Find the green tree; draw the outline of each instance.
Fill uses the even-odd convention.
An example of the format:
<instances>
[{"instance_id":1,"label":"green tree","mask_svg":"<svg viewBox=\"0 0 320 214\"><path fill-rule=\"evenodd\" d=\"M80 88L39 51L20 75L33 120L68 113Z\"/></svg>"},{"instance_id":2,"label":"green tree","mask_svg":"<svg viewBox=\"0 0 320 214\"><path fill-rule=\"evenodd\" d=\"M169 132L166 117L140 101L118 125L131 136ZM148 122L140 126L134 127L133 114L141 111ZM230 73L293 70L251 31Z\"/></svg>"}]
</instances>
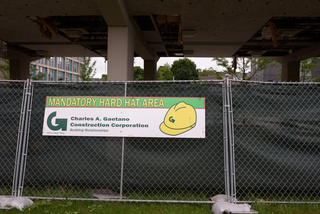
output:
<instances>
[{"instance_id":1,"label":"green tree","mask_svg":"<svg viewBox=\"0 0 320 214\"><path fill-rule=\"evenodd\" d=\"M173 64L171 68L172 75L173 75L175 80L198 80L199 78L199 74L196 67L195 63L189 59L185 58L183 59L177 60L173 62Z\"/></svg>"},{"instance_id":2,"label":"green tree","mask_svg":"<svg viewBox=\"0 0 320 214\"><path fill-rule=\"evenodd\" d=\"M199 75L202 76L208 77L209 76L214 76L216 80L217 79L223 79L223 75L222 77L221 72L218 72L211 67L209 68L207 68L199 71Z\"/></svg>"},{"instance_id":3,"label":"green tree","mask_svg":"<svg viewBox=\"0 0 320 214\"><path fill-rule=\"evenodd\" d=\"M211 67L210 68L202 69L204 70L199 69L198 72L199 72L199 76L204 76L215 75L216 71Z\"/></svg>"},{"instance_id":4,"label":"green tree","mask_svg":"<svg viewBox=\"0 0 320 214\"><path fill-rule=\"evenodd\" d=\"M310 58L300 61L300 81L303 82L310 82L308 81L320 82L320 75L316 74L315 75L311 75L311 71L315 68L320 60L320 57L314 57ZM282 72L281 68L279 68L277 74L280 81L282 77Z\"/></svg>"},{"instance_id":5,"label":"green tree","mask_svg":"<svg viewBox=\"0 0 320 214\"><path fill-rule=\"evenodd\" d=\"M301 82L312 81L318 81L319 77L319 75L317 78L317 75L311 75L311 72L317 65L320 60L320 57L313 57L308 59L300 61L300 80Z\"/></svg>"},{"instance_id":6,"label":"green tree","mask_svg":"<svg viewBox=\"0 0 320 214\"><path fill-rule=\"evenodd\" d=\"M212 59L218 66L221 70L220 71L223 75L224 76L228 76L232 77L236 79L238 79L238 76L239 72L237 72L233 65L232 61L231 61L226 58L220 58L217 57Z\"/></svg>"},{"instance_id":7,"label":"green tree","mask_svg":"<svg viewBox=\"0 0 320 214\"><path fill-rule=\"evenodd\" d=\"M95 67L96 62L95 60L92 64L91 61L91 57L85 57L84 60L84 64L82 64L81 69L81 73L80 71L79 77L84 81L92 81L92 79L96 72L96 68Z\"/></svg>"},{"instance_id":8,"label":"green tree","mask_svg":"<svg viewBox=\"0 0 320 214\"><path fill-rule=\"evenodd\" d=\"M41 72L38 72L37 74L37 70L35 65L30 64L30 75L32 80L42 80L44 78L45 74Z\"/></svg>"},{"instance_id":9,"label":"green tree","mask_svg":"<svg viewBox=\"0 0 320 214\"><path fill-rule=\"evenodd\" d=\"M32 76L32 80L42 80L45 76L45 74L41 72L39 72L34 76Z\"/></svg>"},{"instance_id":10,"label":"green tree","mask_svg":"<svg viewBox=\"0 0 320 214\"><path fill-rule=\"evenodd\" d=\"M172 80L173 78L173 76L171 70L171 66L167 63L163 64L165 65L159 67L157 71L157 80Z\"/></svg>"},{"instance_id":11,"label":"green tree","mask_svg":"<svg viewBox=\"0 0 320 214\"><path fill-rule=\"evenodd\" d=\"M139 66L135 66L133 70L133 80L138 81L139 81L144 79L144 69L143 69Z\"/></svg>"},{"instance_id":12,"label":"green tree","mask_svg":"<svg viewBox=\"0 0 320 214\"><path fill-rule=\"evenodd\" d=\"M238 67L240 71L239 73L241 74L242 80L245 80L247 78L247 74L250 70L250 59L249 59L242 57L237 59L237 69Z\"/></svg>"},{"instance_id":13,"label":"green tree","mask_svg":"<svg viewBox=\"0 0 320 214\"><path fill-rule=\"evenodd\" d=\"M107 74L102 74L101 82L102 81L107 81Z\"/></svg>"},{"instance_id":14,"label":"green tree","mask_svg":"<svg viewBox=\"0 0 320 214\"><path fill-rule=\"evenodd\" d=\"M273 60L269 58L246 58L242 57L236 59L236 63L231 61L226 58L215 58L211 61L215 61L218 66L222 68L222 72L224 75L228 75L236 79L249 80L258 72L263 70L269 67L272 67L278 64L278 63ZM248 75L250 71L250 76L248 76Z\"/></svg>"},{"instance_id":15,"label":"green tree","mask_svg":"<svg viewBox=\"0 0 320 214\"><path fill-rule=\"evenodd\" d=\"M320 82L320 75L319 74L315 74L310 77L311 81L316 82Z\"/></svg>"},{"instance_id":16,"label":"green tree","mask_svg":"<svg viewBox=\"0 0 320 214\"><path fill-rule=\"evenodd\" d=\"M2 59L1 57L0 62L1 60L0 65L0 72L2 72L5 79L10 80L10 67L9 60L7 59Z\"/></svg>"},{"instance_id":17,"label":"green tree","mask_svg":"<svg viewBox=\"0 0 320 214\"><path fill-rule=\"evenodd\" d=\"M251 58L249 59L251 66L251 71L250 76L246 77L246 80L251 80L254 75L259 71L265 70L265 69L273 67L280 64L280 63L277 62L270 58Z\"/></svg>"}]
</instances>

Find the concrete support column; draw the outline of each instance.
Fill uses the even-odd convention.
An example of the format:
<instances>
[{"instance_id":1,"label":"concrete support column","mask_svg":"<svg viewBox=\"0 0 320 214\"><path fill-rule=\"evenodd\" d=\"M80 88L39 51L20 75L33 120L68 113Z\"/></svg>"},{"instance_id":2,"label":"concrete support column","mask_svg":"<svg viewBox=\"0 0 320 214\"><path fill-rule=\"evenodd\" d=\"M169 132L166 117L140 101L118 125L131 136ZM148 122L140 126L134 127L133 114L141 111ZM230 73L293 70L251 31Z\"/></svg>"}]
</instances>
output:
<instances>
[{"instance_id":1,"label":"concrete support column","mask_svg":"<svg viewBox=\"0 0 320 214\"><path fill-rule=\"evenodd\" d=\"M282 63L282 76L281 81L284 82L299 82L300 80L300 61L288 61L284 60Z\"/></svg>"},{"instance_id":2,"label":"concrete support column","mask_svg":"<svg viewBox=\"0 0 320 214\"><path fill-rule=\"evenodd\" d=\"M156 80L157 68L157 61L155 60L144 60L144 80Z\"/></svg>"},{"instance_id":3,"label":"concrete support column","mask_svg":"<svg viewBox=\"0 0 320 214\"><path fill-rule=\"evenodd\" d=\"M120 81L133 80L133 68L134 46L134 37L132 31L127 27L108 27L108 81Z\"/></svg>"},{"instance_id":4,"label":"concrete support column","mask_svg":"<svg viewBox=\"0 0 320 214\"><path fill-rule=\"evenodd\" d=\"M29 64L32 60L27 57L25 58L15 59L11 59L9 60L10 68L10 79L15 80L25 80L29 78L30 76L30 64Z\"/></svg>"}]
</instances>

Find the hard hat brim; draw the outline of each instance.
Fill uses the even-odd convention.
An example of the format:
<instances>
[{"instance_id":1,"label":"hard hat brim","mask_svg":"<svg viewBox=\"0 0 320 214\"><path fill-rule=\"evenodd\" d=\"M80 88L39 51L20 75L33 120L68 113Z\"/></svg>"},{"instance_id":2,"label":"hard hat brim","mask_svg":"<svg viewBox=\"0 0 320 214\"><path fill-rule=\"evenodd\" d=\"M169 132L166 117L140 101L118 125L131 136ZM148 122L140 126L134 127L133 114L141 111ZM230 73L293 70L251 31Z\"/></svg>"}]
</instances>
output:
<instances>
[{"instance_id":1,"label":"hard hat brim","mask_svg":"<svg viewBox=\"0 0 320 214\"><path fill-rule=\"evenodd\" d=\"M167 126L166 125L163 121L160 126L160 130L164 133L168 135L171 135L175 136L183 133L193 128L194 126L195 128L195 124L192 125L182 129L174 129Z\"/></svg>"}]
</instances>

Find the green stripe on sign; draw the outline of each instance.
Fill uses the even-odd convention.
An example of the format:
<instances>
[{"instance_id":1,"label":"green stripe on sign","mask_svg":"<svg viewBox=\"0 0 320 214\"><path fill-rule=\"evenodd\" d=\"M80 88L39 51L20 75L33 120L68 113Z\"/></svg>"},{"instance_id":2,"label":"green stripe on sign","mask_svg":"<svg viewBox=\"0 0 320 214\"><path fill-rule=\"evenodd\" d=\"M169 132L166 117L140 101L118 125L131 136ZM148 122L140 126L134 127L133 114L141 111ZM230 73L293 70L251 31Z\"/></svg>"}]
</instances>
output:
<instances>
[{"instance_id":1,"label":"green stripe on sign","mask_svg":"<svg viewBox=\"0 0 320 214\"><path fill-rule=\"evenodd\" d=\"M107 107L116 108L169 108L176 104L180 102L184 102L196 108L205 108L205 98L188 98L180 97L182 98L160 97L88 97L90 96L82 97L56 97L48 96L46 99L46 107L100 107L109 108Z\"/></svg>"},{"instance_id":2,"label":"green stripe on sign","mask_svg":"<svg viewBox=\"0 0 320 214\"><path fill-rule=\"evenodd\" d=\"M185 102L185 103L190 105L194 107L195 108L205 108L205 98L186 98L180 97L182 98L163 98L167 101L165 101L166 105L166 108L169 108L176 104L180 102Z\"/></svg>"}]
</instances>

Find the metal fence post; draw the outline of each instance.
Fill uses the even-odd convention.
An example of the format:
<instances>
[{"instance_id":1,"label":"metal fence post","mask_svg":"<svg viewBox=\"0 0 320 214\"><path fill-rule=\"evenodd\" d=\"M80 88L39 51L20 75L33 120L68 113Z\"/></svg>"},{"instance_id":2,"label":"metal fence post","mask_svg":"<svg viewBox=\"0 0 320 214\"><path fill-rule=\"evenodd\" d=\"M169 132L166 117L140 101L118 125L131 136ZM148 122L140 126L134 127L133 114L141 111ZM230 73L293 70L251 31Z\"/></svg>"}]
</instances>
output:
<instances>
[{"instance_id":1,"label":"metal fence post","mask_svg":"<svg viewBox=\"0 0 320 214\"><path fill-rule=\"evenodd\" d=\"M229 143L228 134L228 114L227 97L227 79L225 79L222 85L223 87L222 94L223 92L223 125L224 143L224 162L225 180L225 193L227 196L228 202L230 199L230 187L229 168L229 158L228 141Z\"/></svg>"},{"instance_id":2,"label":"metal fence post","mask_svg":"<svg viewBox=\"0 0 320 214\"><path fill-rule=\"evenodd\" d=\"M233 116L232 103L231 84L231 80L227 79L227 98L228 118L228 124L229 144L229 150L230 170L230 193L232 198L235 199L236 197L235 175L235 167L234 148L234 141L233 122Z\"/></svg>"},{"instance_id":3,"label":"metal fence post","mask_svg":"<svg viewBox=\"0 0 320 214\"><path fill-rule=\"evenodd\" d=\"M13 179L12 196L17 197L18 191L19 174L21 158L22 139L23 139L24 132L23 132L25 124L25 115L26 109L27 97L26 95L28 87L27 85L27 81L25 82L24 83L24 87L23 92L21 109L20 116L19 128L18 132L19 132L17 141L16 154L15 159L15 163Z\"/></svg>"},{"instance_id":4,"label":"metal fence post","mask_svg":"<svg viewBox=\"0 0 320 214\"><path fill-rule=\"evenodd\" d=\"M121 181L120 186L120 199L122 199L123 195L123 176L124 160L124 149L125 143L125 139L123 136L122 141L122 146L121 161L121 179L120 183ZM124 95L126 98L127 92L127 82L125 82L125 91Z\"/></svg>"},{"instance_id":5,"label":"metal fence post","mask_svg":"<svg viewBox=\"0 0 320 214\"><path fill-rule=\"evenodd\" d=\"M28 79L27 82L27 93L26 91L27 102L25 118L24 134L21 154L21 162L19 174L19 181L18 196L22 196L24 181L25 172L27 155L28 143L29 138L30 122L31 113L32 103L32 98L33 92L32 87L32 83L30 79Z\"/></svg>"}]
</instances>

